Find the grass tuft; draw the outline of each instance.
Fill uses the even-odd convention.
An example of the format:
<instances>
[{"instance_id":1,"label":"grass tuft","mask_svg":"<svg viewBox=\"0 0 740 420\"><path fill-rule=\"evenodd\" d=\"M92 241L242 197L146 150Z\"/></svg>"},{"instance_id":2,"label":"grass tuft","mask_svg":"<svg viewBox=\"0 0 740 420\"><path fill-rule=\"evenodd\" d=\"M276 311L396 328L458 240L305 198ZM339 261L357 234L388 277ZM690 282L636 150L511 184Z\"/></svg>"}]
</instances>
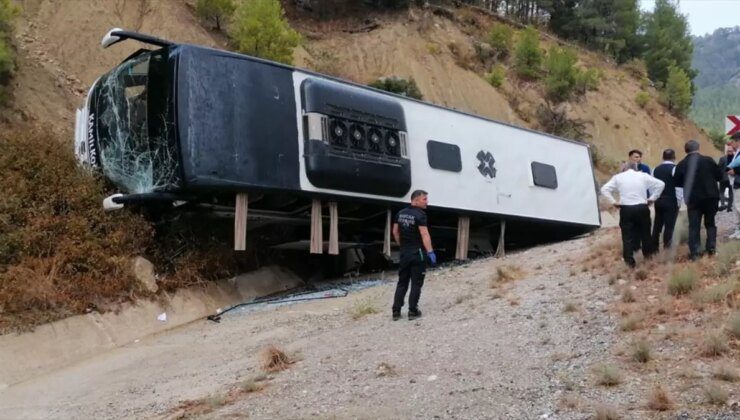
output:
<instances>
[{"instance_id":1,"label":"grass tuft","mask_svg":"<svg viewBox=\"0 0 740 420\"><path fill-rule=\"evenodd\" d=\"M669 278L667 285L668 293L675 296L679 296L688 293L695 288L698 278L698 272L692 267L687 267L687 268L673 273Z\"/></svg>"},{"instance_id":2,"label":"grass tuft","mask_svg":"<svg viewBox=\"0 0 740 420\"><path fill-rule=\"evenodd\" d=\"M657 385L651 392L648 400L647 407L652 410L659 411L665 411L670 410L673 404L671 399L667 391L661 385Z\"/></svg>"},{"instance_id":3,"label":"grass tuft","mask_svg":"<svg viewBox=\"0 0 740 420\"><path fill-rule=\"evenodd\" d=\"M727 327L728 333L736 339L740 339L740 312L736 312L731 314L728 320L728 325Z\"/></svg>"},{"instance_id":4,"label":"grass tuft","mask_svg":"<svg viewBox=\"0 0 740 420\"><path fill-rule=\"evenodd\" d=\"M632 331L637 330L640 326L643 320L643 316L639 314L632 314L620 322L620 331Z\"/></svg>"},{"instance_id":5,"label":"grass tuft","mask_svg":"<svg viewBox=\"0 0 740 420\"><path fill-rule=\"evenodd\" d=\"M632 360L639 363L646 363L651 360L651 356L649 344L645 340L641 340L636 342L632 344L631 354Z\"/></svg>"},{"instance_id":6,"label":"grass tuft","mask_svg":"<svg viewBox=\"0 0 740 420\"><path fill-rule=\"evenodd\" d=\"M502 284L517 280L521 278L525 275L524 271L520 268L516 266L510 265L505 265L496 267L496 271L491 279L490 286L491 288L495 288Z\"/></svg>"},{"instance_id":7,"label":"grass tuft","mask_svg":"<svg viewBox=\"0 0 740 420\"><path fill-rule=\"evenodd\" d=\"M728 399L729 395L727 391L719 385L713 383L704 387L704 393L708 403L715 405L725 405Z\"/></svg>"},{"instance_id":8,"label":"grass tuft","mask_svg":"<svg viewBox=\"0 0 740 420\"><path fill-rule=\"evenodd\" d=\"M599 365L594 368L594 372L596 379L596 384L604 386L614 386L619 384L622 382L622 378L621 374L617 368L612 365L605 365Z\"/></svg>"},{"instance_id":9,"label":"grass tuft","mask_svg":"<svg viewBox=\"0 0 740 420\"><path fill-rule=\"evenodd\" d=\"M631 290L632 289L627 288L623 291L622 296L622 301L625 303L631 303L635 302L635 298Z\"/></svg>"},{"instance_id":10,"label":"grass tuft","mask_svg":"<svg viewBox=\"0 0 740 420\"><path fill-rule=\"evenodd\" d=\"M729 351L729 347L726 336L722 330L718 331L710 332L706 334L703 341L701 355L709 357L715 357L726 353Z\"/></svg>"},{"instance_id":11,"label":"grass tuft","mask_svg":"<svg viewBox=\"0 0 740 420\"><path fill-rule=\"evenodd\" d=\"M290 364L293 363L284 351L273 345L270 345L262 350L260 354L260 367L266 372L275 372L287 369Z\"/></svg>"},{"instance_id":12,"label":"grass tuft","mask_svg":"<svg viewBox=\"0 0 740 420\"><path fill-rule=\"evenodd\" d=\"M378 313L378 309L367 299L356 302L351 308L350 311L351 319L358 320L368 315L374 314Z\"/></svg>"},{"instance_id":13,"label":"grass tuft","mask_svg":"<svg viewBox=\"0 0 740 420\"><path fill-rule=\"evenodd\" d=\"M725 363L719 363L715 368L713 372L713 377L719 380L730 382L735 382L740 379L740 375L736 369L732 365Z\"/></svg>"},{"instance_id":14,"label":"grass tuft","mask_svg":"<svg viewBox=\"0 0 740 420\"><path fill-rule=\"evenodd\" d=\"M612 407L600 404L595 407L594 420L618 420L622 418L617 411Z\"/></svg>"}]
</instances>

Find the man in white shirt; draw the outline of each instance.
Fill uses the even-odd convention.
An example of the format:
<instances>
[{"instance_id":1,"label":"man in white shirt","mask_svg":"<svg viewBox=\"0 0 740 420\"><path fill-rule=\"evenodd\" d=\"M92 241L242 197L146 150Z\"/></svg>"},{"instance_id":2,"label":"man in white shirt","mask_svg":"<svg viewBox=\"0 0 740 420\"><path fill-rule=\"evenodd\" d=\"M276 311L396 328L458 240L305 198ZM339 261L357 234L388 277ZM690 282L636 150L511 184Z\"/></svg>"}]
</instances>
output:
<instances>
[{"instance_id":1,"label":"man in white shirt","mask_svg":"<svg viewBox=\"0 0 740 420\"><path fill-rule=\"evenodd\" d=\"M601 192L611 204L620 209L620 226L622 238L624 262L630 267L634 267L636 263L633 255L639 238L642 243L642 252L646 258L650 257L654 251L653 243L651 239L651 226L650 213L648 205L656 201L665 188L665 183L643 172L639 171L636 163L630 161L622 173L615 175L601 188ZM612 195L615 191L619 193L620 198L617 202ZM647 197L648 190L651 195Z\"/></svg>"}]
</instances>

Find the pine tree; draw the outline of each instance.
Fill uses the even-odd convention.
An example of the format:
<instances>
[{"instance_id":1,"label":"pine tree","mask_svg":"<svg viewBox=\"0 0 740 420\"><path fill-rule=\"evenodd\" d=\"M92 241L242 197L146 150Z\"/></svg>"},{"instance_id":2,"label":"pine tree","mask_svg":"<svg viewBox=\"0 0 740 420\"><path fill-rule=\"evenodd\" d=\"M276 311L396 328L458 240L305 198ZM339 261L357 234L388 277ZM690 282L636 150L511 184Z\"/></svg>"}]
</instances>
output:
<instances>
[{"instance_id":1,"label":"pine tree","mask_svg":"<svg viewBox=\"0 0 740 420\"><path fill-rule=\"evenodd\" d=\"M696 73L691 67L693 46L686 17L678 13L677 6L668 0L657 0L653 13L647 16L645 38L646 45L645 60L650 79L663 84L667 83L671 66L681 69L690 80L694 78Z\"/></svg>"},{"instance_id":2,"label":"pine tree","mask_svg":"<svg viewBox=\"0 0 740 420\"><path fill-rule=\"evenodd\" d=\"M232 0L198 0L196 4L196 14L201 18L208 21L213 21L216 30L221 30L221 26L222 22L232 15L235 9L235 6Z\"/></svg>"},{"instance_id":3,"label":"pine tree","mask_svg":"<svg viewBox=\"0 0 740 420\"><path fill-rule=\"evenodd\" d=\"M665 99L669 110L680 116L685 116L690 108L692 99L692 87L691 80L682 69L674 66L669 67L669 75L667 79L664 94Z\"/></svg>"},{"instance_id":4,"label":"pine tree","mask_svg":"<svg viewBox=\"0 0 740 420\"><path fill-rule=\"evenodd\" d=\"M539 37L539 33L531 27L527 27L524 31L521 32L519 41L517 42L514 59L515 61L514 66L518 75L525 78L532 79L536 79L540 76L542 60L542 53L540 50Z\"/></svg>"},{"instance_id":5,"label":"pine tree","mask_svg":"<svg viewBox=\"0 0 740 420\"><path fill-rule=\"evenodd\" d=\"M255 56L288 64L292 63L292 58L293 49L300 43L300 35L289 26L284 16L284 11L278 0L252 0L242 2L236 9L232 26L229 33L238 51Z\"/></svg>"}]
</instances>

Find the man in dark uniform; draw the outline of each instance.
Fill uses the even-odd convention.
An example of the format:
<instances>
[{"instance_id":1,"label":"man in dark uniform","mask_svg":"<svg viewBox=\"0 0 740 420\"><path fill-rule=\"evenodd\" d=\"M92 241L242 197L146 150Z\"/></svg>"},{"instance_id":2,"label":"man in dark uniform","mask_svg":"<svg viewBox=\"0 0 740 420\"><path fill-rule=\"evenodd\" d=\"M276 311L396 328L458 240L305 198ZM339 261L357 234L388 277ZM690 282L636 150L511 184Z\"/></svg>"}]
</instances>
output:
<instances>
[{"instance_id":1,"label":"man in dark uniform","mask_svg":"<svg viewBox=\"0 0 740 420\"><path fill-rule=\"evenodd\" d=\"M398 213L392 231L395 240L400 246L399 278L395 294L392 310L393 321L400 319L401 312L410 281L411 287L409 295L409 304L408 319L412 320L421 316L421 312L418 307L418 303L424 280L427 257L432 265L436 265L436 256L433 250L431 240L427 226L427 217L425 212L428 202L428 193L422 190L415 190L411 195L411 205Z\"/></svg>"},{"instance_id":2,"label":"man in dark uniform","mask_svg":"<svg viewBox=\"0 0 740 420\"><path fill-rule=\"evenodd\" d=\"M700 143L695 140L689 140L685 146L686 157L677 165L674 177L675 187L683 187L689 222L689 259L694 260L699 259L700 235L700 225L703 217L706 231L706 253L710 255L714 254L716 250L716 240L717 230L715 222L715 216L718 210L719 194L718 182L722 179L718 164L710 157L699 154Z\"/></svg>"},{"instance_id":3,"label":"man in dark uniform","mask_svg":"<svg viewBox=\"0 0 740 420\"><path fill-rule=\"evenodd\" d=\"M665 187L662 193L655 203L655 216L652 233L653 249L657 251L659 248L659 242L661 231L663 231L663 246L665 250L671 247L672 239L675 225L680 205L683 200L682 188L676 188L673 178L676 166L675 161L675 151L672 149L667 149L663 151L663 162L654 168L653 176L665 183Z\"/></svg>"}]
</instances>

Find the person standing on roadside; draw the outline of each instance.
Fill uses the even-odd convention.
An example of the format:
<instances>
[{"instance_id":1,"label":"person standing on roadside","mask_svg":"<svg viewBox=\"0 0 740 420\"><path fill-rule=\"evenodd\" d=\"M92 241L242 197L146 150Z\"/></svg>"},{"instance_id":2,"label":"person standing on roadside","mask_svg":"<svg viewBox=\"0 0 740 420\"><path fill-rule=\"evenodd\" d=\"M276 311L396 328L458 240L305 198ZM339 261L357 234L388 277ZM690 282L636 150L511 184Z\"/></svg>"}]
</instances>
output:
<instances>
[{"instance_id":1,"label":"person standing on roadside","mask_svg":"<svg viewBox=\"0 0 740 420\"><path fill-rule=\"evenodd\" d=\"M731 163L734 157L735 151L733 147L733 144L730 140L725 147L725 153L718 159L718 165L722 174L722 178L719 185L720 191L719 211L725 210L728 212L733 212L733 186L730 181L729 173L727 171L728 164ZM727 191L727 196L725 192L725 191Z\"/></svg>"},{"instance_id":2,"label":"person standing on roadside","mask_svg":"<svg viewBox=\"0 0 740 420\"><path fill-rule=\"evenodd\" d=\"M638 170L645 173L650 174L651 172L650 167L642 162L642 151L635 149L628 151L629 161L638 165Z\"/></svg>"},{"instance_id":3,"label":"person standing on roadside","mask_svg":"<svg viewBox=\"0 0 740 420\"><path fill-rule=\"evenodd\" d=\"M684 196L687 207L689 223L689 259L693 261L700 257L700 226L703 217L706 231L706 240L705 249L707 254L712 255L716 252L716 242L717 230L715 222L715 216L718 210L719 194L718 182L722 179L718 164L712 158L699 153L700 143L695 140L689 140L685 145L686 157L677 165L674 176L675 186L684 188Z\"/></svg>"},{"instance_id":4,"label":"person standing on roadside","mask_svg":"<svg viewBox=\"0 0 740 420\"><path fill-rule=\"evenodd\" d=\"M422 314L418 307L419 300L424 281L427 257L432 266L437 264L436 255L433 249L430 235L428 230L425 210L428 204L428 192L421 190L414 190L411 195L411 205L398 213L392 231L395 240L400 246L399 278L392 308L392 320L398 320L401 316L401 310L404 305L405 297L410 284L408 320L419 318Z\"/></svg>"},{"instance_id":5,"label":"person standing on roadside","mask_svg":"<svg viewBox=\"0 0 740 420\"><path fill-rule=\"evenodd\" d=\"M655 215L652 234L653 248L658 252L661 232L663 233L663 246L665 250L671 247L674 229L681 203L683 200L683 189L676 187L673 177L676 168L675 159L675 151L672 149L667 149L663 151L663 162L653 170L653 176L665 183L665 187L655 203Z\"/></svg>"},{"instance_id":6,"label":"person standing on roadside","mask_svg":"<svg viewBox=\"0 0 740 420\"><path fill-rule=\"evenodd\" d=\"M620 210L620 224L623 248L623 258L626 264L631 268L635 267L636 262L633 256L638 239L635 235L639 235L643 245L642 251L645 258L649 258L653 252L650 227L651 227L649 204L654 203L663 191L665 185L662 181L639 170L637 162L629 162L623 172L612 177L601 189L601 193L609 202ZM616 201L612 195L615 191L619 193L620 201ZM651 190L651 196L647 196L647 190Z\"/></svg>"},{"instance_id":7,"label":"person standing on roadside","mask_svg":"<svg viewBox=\"0 0 740 420\"><path fill-rule=\"evenodd\" d=\"M737 217L737 223L735 232L730 235L730 239L740 239L740 132L731 135L732 145L735 153L732 159L729 159L727 166L731 187L733 190L733 199L730 204L736 213Z\"/></svg>"}]
</instances>

